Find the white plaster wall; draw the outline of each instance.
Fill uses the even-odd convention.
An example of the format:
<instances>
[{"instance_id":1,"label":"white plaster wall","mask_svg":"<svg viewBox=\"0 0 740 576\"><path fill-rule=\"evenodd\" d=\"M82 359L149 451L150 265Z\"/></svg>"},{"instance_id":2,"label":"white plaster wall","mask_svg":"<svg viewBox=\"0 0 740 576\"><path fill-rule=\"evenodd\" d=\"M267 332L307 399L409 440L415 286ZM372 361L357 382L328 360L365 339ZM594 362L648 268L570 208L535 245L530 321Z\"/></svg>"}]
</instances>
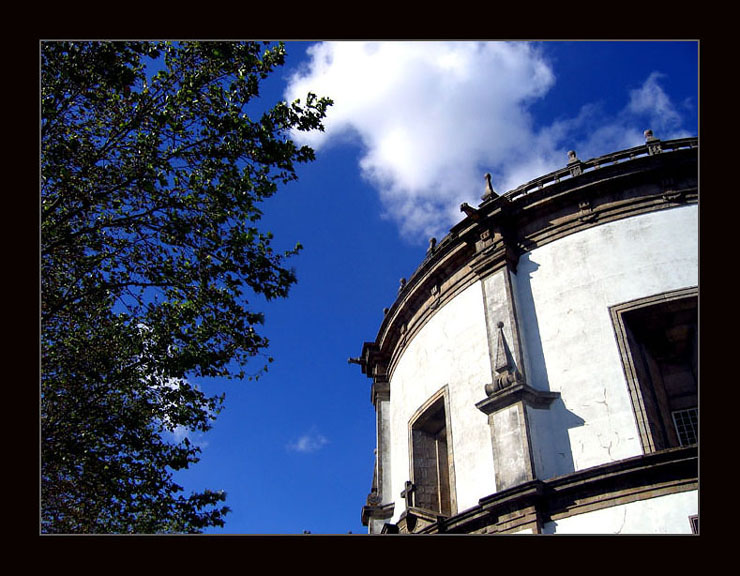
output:
<instances>
[{"instance_id":1,"label":"white plaster wall","mask_svg":"<svg viewBox=\"0 0 740 576\"><path fill-rule=\"evenodd\" d=\"M408 437L408 421L426 401L444 386L448 386L450 401L450 430L454 462L455 484L458 511L474 506L481 496L494 492L495 488L490 432L487 416L475 408L475 403L485 398L484 385L490 382L491 374L481 284L476 283L465 290L436 313L407 346L391 377L391 456L392 494L396 504L392 521L396 523L405 506L400 494L404 488L404 482L410 479Z\"/></svg>"},{"instance_id":2,"label":"white plaster wall","mask_svg":"<svg viewBox=\"0 0 740 576\"><path fill-rule=\"evenodd\" d=\"M518 307L526 351L525 363L528 382L536 388L561 392L561 397L550 410L530 410L528 414L537 450L534 456L539 478L547 478L636 455L642 452L608 308L613 305L672 290L698 285L698 215L696 206L685 206L603 224L553 242L522 256L518 265L516 286Z\"/></svg>"},{"instance_id":3,"label":"white plaster wall","mask_svg":"<svg viewBox=\"0 0 740 576\"><path fill-rule=\"evenodd\" d=\"M544 524L542 533L551 534L692 534L689 516L698 514L698 491L694 491L671 494L576 515Z\"/></svg>"}]
</instances>

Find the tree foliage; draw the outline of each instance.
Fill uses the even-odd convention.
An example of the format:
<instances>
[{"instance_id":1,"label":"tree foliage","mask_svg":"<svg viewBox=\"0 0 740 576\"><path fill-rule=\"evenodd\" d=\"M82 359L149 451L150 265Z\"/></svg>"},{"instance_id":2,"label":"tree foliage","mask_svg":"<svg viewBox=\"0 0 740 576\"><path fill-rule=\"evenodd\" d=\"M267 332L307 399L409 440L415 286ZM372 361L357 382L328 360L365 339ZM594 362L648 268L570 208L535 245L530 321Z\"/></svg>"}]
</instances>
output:
<instances>
[{"instance_id":1,"label":"tree foliage","mask_svg":"<svg viewBox=\"0 0 740 576\"><path fill-rule=\"evenodd\" d=\"M41 484L43 532L125 533L198 532L209 526L223 525L225 494L209 491L185 496L171 474L198 461L199 447L171 433L181 429L205 432L222 405L223 396L208 397L189 381L199 377L243 377L247 360L264 356L268 342L257 330L263 319L253 301L285 297L296 278L286 261L301 248L279 253L271 247L271 234L259 230L260 203L296 177L296 164L314 160L313 151L290 140L289 130L320 130L330 100L308 94L305 102L264 104L260 97L260 85L285 60L283 44L240 42L44 42L41 46Z\"/></svg>"}]
</instances>

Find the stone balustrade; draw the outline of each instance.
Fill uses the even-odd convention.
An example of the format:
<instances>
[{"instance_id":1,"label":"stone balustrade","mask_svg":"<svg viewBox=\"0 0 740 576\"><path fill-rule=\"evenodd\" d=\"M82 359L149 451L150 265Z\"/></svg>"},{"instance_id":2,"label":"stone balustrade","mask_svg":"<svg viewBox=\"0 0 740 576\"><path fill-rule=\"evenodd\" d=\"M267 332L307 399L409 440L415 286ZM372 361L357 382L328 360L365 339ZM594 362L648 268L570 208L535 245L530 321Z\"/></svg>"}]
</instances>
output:
<instances>
[{"instance_id":1,"label":"stone balustrade","mask_svg":"<svg viewBox=\"0 0 740 576\"><path fill-rule=\"evenodd\" d=\"M638 158L675 150L697 148L699 140L695 137L663 141L654 138L650 135L646 139L646 144L604 155L585 161L578 160L574 151L570 153L571 158L566 166L562 168L532 180L504 194L509 200L515 200L532 192L562 181L606 166L620 163Z\"/></svg>"}]
</instances>

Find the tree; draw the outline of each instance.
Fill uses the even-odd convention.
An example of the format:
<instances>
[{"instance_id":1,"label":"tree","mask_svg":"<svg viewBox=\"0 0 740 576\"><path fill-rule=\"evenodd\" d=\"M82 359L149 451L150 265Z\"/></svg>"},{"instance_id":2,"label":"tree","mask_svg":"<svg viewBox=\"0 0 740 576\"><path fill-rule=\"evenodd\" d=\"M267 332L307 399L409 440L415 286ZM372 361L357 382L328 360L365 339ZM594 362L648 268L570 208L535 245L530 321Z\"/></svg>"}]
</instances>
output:
<instances>
[{"instance_id":1,"label":"tree","mask_svg":"<svg viewBox=\"0 0 740 576\"><path fill-rule=\"evenodd\" d=\"M279 253L271 247L272 234L259 230L260 203L296 177L296 164L314 160L313 149L295 146L288 131L320 129L330 100L308 94L306 100L265 106L260 99L260 85L285 59L283 44L243 42L43 42L41 46L41 525L42 532L129 533L198 532L209 526L223 525L225 494L209 491L185 496L171 473L198 461L199 448L170 434L179 429L206 431L223 404L223 395L208 397L190 380L200 377L244 378L246 362L260 356L256 377L266 369L268 341L257 332L264 316L252 306L256 298L284 298L297 277L285 264L300 248Z\"/></svg>"}]
</instances>

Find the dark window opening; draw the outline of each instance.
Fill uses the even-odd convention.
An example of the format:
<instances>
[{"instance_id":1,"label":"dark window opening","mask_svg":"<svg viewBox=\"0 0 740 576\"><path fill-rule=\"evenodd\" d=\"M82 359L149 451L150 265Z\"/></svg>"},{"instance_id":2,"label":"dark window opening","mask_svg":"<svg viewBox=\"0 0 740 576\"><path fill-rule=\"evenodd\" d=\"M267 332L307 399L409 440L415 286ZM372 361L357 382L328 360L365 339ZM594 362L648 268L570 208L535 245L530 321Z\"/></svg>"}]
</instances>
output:
<instances>
[{"instance_id":1,"label":"dark window opening","mask_svg":"<svg viewBox=\"0 0 740 576\"><path fill-rule=\"evenodd\" d=\"M412 436L413 481L414 487L414 506L445 515L451 515L450 468L448 450L448 440L444 402L444 397L441 397L413 423L411 432Z\"/></svg>"},{"instance_id":2,"label":"dark window opening","mask_svg":"<svg viewBox=\"0 0 740 576\"><path fill-rule=\"evenodd\" d=\"M680 445L688 445L697 443L698 439L698 412L697 408L689 408L691 409L673 411L672 414L674 422L674 426L677 433Z\"/></svg>"},{"instance_id":3,"label":"dark window opening","mask_svg":"<svg viewBox=\"0 0 740 576\"><path fill-rule=\"evenodd\" d=\"M695 444L698 440L697 301L694 297L669 300L624 312L623 319L627 340L637 382L637 391L641 400L642 413L637 416L647 421L642 424L649 435L647 446L652 450Z\"/></svg>"}]
</instances>

